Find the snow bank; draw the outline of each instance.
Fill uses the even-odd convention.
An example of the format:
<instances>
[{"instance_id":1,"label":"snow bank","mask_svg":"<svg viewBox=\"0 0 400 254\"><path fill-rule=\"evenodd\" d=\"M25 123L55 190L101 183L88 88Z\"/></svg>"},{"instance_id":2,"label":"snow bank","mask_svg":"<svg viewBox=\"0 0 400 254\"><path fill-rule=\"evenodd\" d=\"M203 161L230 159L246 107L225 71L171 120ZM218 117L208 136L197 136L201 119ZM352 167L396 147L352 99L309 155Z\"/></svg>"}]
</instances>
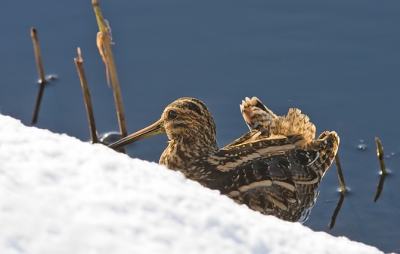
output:
<instances>
[{"instance_id":1,"label":"snow bank","mask_svg":"<svg viewBox=\"0 0 400 254\"><path fill-rule=\"evenodd\" d=\"M46 130L23 126L20 122L10 117L0 115L0 253L114 253L310 253L381 253L378 249L340 237L337 238L321 232L314 232L301 224L285 222L269 216L265 216L238 205L217 192L205 188L196 183L186 179L179 173L168 170L162 166L119 154L101 145L92 145L64 135L54 134Z\"/></svg>"}]
</instances>

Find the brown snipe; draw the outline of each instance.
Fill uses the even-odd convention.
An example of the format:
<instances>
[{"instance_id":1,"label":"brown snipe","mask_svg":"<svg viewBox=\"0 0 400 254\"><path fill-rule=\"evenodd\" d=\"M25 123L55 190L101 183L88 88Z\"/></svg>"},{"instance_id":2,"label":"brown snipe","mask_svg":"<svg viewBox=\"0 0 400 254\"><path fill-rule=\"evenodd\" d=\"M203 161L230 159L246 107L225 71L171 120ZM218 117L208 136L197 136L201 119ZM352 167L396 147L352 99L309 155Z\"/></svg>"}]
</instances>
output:
<instances>
[{"instance_id":1,"label":"brown snipe","mask_svg":"<svg viewBox=\"0 0 400 254\"><path fill-rule=\"evenodd\" d=\"M251 209L289 221L305 221L318 195L317 189L323 176L335 157L339 143L339 138L336 132L324 132L314 141L315 127L299 109L290 109L287 116L277 116L256 98L246 99L240 107L245 120L251 131L219 150L216 139L216 129L212 115L203 102L193 98L181 98L168 105L157 122L110 145L114 149L159 133L166 133L170 141L167 147L160 157L159 163L165 165L170 169L180 171L187 177L209 188L218 190L240 204L246 204Z\"/></svg>"}]
</instances>

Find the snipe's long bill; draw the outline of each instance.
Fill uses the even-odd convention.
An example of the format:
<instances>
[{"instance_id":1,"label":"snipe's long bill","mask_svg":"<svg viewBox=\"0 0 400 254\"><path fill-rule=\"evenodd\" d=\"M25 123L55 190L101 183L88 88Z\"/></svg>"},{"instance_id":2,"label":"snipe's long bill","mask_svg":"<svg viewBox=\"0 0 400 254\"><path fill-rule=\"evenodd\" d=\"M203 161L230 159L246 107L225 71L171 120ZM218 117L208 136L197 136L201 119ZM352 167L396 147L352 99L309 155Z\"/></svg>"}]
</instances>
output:
<instances>
[{"instance_id":1,"label":"snipe's long bill","mask_svg":"<svg viewBox=\"0 0 400 254\"><path fill-rule=\"evenodd\" d=\"M131 143L153 136L158 134L165 133L165 132L161 126L161 119L153 124L143 129L117 141L107 146L115 150Z\"/></svg>"},{"instance_id":2,"label":"snipe's long bill","mask_svg":"<svg viewBox=\"0 0 400 254\"><path fill-rule=\"evenodd\" d=\"M219 150L216 140L216 128L212 115L203 102L193 98L181 98L168 105L157 122L110 145L114 149L157 134L166 133L169 139L168 146L160 157L159 163L165 165L170 169L182 172L187 178L197 181L206 187L218 190L240 204L245 204L251 209L289 221L306 221L318 195L317 189L325 173L330 166L336 154L339 143L339 138L336 132L324 132L315 140L315 127L299 109L290 109L287 116L277 116L255 97L251 99L246 98L240 106L242 114L251 131Z\"/></svg>"}]
</instances>

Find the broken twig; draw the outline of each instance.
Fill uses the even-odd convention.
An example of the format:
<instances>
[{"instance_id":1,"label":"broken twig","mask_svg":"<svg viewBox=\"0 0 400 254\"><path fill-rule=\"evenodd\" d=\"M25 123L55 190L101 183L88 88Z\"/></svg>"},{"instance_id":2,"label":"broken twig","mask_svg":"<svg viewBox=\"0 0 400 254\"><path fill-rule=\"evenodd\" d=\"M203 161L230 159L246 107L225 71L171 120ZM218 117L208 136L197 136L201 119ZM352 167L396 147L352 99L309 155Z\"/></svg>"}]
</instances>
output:
<instances>
[{"instance_id":1,"label":"broken twig","mask_svg":"<svg viewBox=\"0 0 400 254\"><path fill-rule=\"evenodd\" d=\"M85 103L88 119L90 132L92 143L98 143L98 140L94 117L93 110L90 93L86 79L86 78L83 66L83 61L80 48L78 46L77 50L78 54L78 58L74 58L74 60L80 80L83 91Z\"/></svg>"},{"instance_id":2,"label":"broken twig","mask_svg":"<svg viewBox=\"0 0 400 254\"><path fill-rule=\"evenodd\" d=\"M36 124L40 107L42 97L44 90L44 88L46 81L44 74L44 70L42 62L39 44L38 39L37 32L35 28L31 28L31 35L33 43L35 56L36 61L39 75L39 80L40 86L37 99L36 102L34 112L32 119L32 125Z\"/></svg>"},{"instance_id":3,"label":"broken twig","mask_svg":"<svg viewBox=\"0 0 400 254\"><path fill-rule=\"evenodd\" d=\"M337 167L337 169L339 181L341 188L341 193L346 194L348 190L347 189L345 183L343 174L339 157L339 156L338 152L335 157L335 163Z\"/></svg>"}]
</instances>

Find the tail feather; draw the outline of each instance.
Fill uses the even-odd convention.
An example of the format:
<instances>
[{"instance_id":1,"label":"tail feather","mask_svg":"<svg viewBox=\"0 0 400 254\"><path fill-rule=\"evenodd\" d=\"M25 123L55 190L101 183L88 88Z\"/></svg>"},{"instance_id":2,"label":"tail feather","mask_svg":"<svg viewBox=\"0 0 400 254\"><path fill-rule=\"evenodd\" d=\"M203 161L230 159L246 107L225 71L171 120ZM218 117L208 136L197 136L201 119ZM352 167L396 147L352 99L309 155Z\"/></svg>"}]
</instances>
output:
<instances>
[{"instance_id":1,"label":"tail feather","mask_svg":"<svg viewBox=\"0 0 400 254\"><path fill-rule=\"evenodd\" d=\"M339 147L340 139L337 133L333 131L332 132L326 131L319 136L317 140L324 140L327 142L326 149L323 150L318 161L320 164L319 168L322 172L321 178L323 176L331 165L336 156Z\"/></svg>"},{"instance_id":2,"label":"tail feather","mask_svg":"<svg viewBox=\"0 0 400 254\"><path fill-rule=\"evenodd\" d=\"M278 135L287 135L302 134L307 141L312 141L315 137L316 128L314 124L310 122L309 116L302 114L300 109L295 108L291 108L288 112L287 116L280 116L275 118L271 125L271 134Z\"/></svg>"},{"instance_id":3,"label":"tail feather","mask_svg":"<svg viewBox=\"0 0 400 254\"><path fill-rule=\"evenodd\" d=\"M308 115L302 114L300 109L294 108L290 108L286 116L277 116L256 97L249 99L247 96L240 105L240 109L244 119L251 131L252 130L257 130L262 132L262 136L279 135L285 135L287 136L297 134L302 134L308 142L315 138L316 126L310 122Z\"/></svg>"},{"instance_id":4,"label":"tail feather","mask_svg":"<svg viewBox=\"0 0 400 254\"><path fill-rule=\"evenodd\" d=\"M269 109L256 97L250 99L246 96L245 100L242 100L242 104L240 104L240 108L242 115L250 130L256 130L261 131L263 135L269 136L269 129L272 122L277 116Z\"/></svg>"}]
</instances>

